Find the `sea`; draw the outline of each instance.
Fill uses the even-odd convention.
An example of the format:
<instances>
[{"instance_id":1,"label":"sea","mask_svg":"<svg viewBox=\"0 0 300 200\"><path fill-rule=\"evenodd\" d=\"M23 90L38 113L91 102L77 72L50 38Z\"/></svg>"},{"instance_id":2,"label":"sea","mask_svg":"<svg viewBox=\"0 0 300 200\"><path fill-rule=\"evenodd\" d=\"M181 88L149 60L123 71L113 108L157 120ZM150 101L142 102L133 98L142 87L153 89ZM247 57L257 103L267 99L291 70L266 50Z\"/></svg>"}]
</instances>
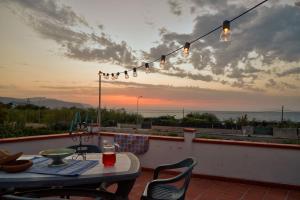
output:
<instances>
[{"instance_id":1,"label":"sea","mask_svg":"<svg viewBox=\"0 0 300 200\"><path fill-rule=\"evenodd\" d=\"M173 116L178 119L182 118L182 117L187 115L187 114L192 112L207 113L211 113L217 116L221 121L231 119L235 120L236 119L247 114L248 120L250 120L254 119L257 121L281 121L282 115L282 113L278 111L255 111L257 112L249 111L207 111L187 110L139 110L139 114L140 114L144 117L156 117L170 115L168 116ZM288 112L283 112L283 118L284 120L288 120L296 122L300 122L300 112L294 112L290 111ZM128 112L136 113L136 110L128 110Z\"/></svg>"}]
</instances>

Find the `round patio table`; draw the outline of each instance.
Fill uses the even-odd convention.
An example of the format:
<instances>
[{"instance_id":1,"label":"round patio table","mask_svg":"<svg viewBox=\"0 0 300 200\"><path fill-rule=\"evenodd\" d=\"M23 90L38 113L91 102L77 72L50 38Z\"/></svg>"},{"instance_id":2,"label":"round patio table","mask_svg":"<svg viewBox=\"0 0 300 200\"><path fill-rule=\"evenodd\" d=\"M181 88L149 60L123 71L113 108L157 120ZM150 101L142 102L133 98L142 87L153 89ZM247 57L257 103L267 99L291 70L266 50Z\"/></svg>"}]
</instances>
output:
<instances>
[{"instance_id":1,"label":"round patio table","mask_svg":"<svg viewBox=\"0 0 300 200\"><path fill-rule=\"evenodd\" d=\"M87 160L99 160L99 163L94 167L90 169L82 174L78 176L67 176L51 175L31 173L27 172L15 173L13 174L0 171L0 189L5 190L13 188L17 192L19 188L23 190L27 188L33 189L34 188L51 187L55 186L60 187L84 187L87 185L95 185L103 182L114 183L118 183L118 188L115 194L123 197L127 198L134 184L136 179L140 173L140 163L138 158L134 154L126 152L127 153L117 153L116 163L114 167L104 167L102 163L102 154L97 153L93 153L87 154ZM33 155L29 156L22 156L21 159L29 159L33 157Z\"/></svg>"}]
</instances>

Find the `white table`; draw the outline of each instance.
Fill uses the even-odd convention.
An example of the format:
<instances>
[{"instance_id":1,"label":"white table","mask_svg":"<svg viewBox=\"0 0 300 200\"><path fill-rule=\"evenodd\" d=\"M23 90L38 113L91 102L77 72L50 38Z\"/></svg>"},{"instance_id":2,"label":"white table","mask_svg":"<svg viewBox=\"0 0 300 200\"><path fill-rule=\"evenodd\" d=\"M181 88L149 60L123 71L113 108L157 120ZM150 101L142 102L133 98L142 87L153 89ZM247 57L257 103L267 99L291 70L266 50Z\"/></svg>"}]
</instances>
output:
<instances>
[{"instance_id":1,"label":"white table","mask_svg":"<svg viewBox=\"0 0 300 200\"><path fill-rule=\"evenodd\" d=\"M135 180L140 174L140 163L138 159L134 154L130 153L117 153L116 163L114 167L109 167L105 168L102 163L102 154L90 153L92 154L87 154L87 160L99 160L99 164L79 176L74 177L50 175L30 173L25 172L17 173L13 174L0 171L0 189L5 189L14 188L17 190L18 188L22 189L31 188L50 187L55 186L63 187L89 185L97 184L103 182L114 182L118 183L118 187L117 194L123 196L128 196L128 195L134 184ZM22 159L29 159L33 156L23 156Z\"/></svg>"}]
</instances>

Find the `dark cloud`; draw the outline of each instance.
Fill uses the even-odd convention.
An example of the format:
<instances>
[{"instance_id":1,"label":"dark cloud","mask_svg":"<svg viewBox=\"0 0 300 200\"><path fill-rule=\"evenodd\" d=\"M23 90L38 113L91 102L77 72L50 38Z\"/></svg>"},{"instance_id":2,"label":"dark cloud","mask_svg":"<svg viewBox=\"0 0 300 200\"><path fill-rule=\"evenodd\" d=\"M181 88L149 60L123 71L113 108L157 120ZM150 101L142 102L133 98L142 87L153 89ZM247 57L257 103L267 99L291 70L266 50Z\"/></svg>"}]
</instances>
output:
<instances>
[{"instance_id":1,"label":"dark cloud","mask_svg":"<svg viewBox=\"0 0 300 200\"><path fill-rule=\"evenodd\" d=\"M268 88L271 88L279 90L292 89L292 90L300 88L297 86L289 83L283 82L278 82L273 79L269 79L267 83L264 85Z\"/></svg>"},{"instance_id":2,"label":"dark cloud","mask_svg":"<svg viewBox=\"0 0 300 200\"><path fill-rule=\"evenodd\" d=\"M100 24L99 26L98 24L98 28L101 30L104 30L104 25Z\"/></svg>"},{"instance_id":3,"label":"dark cloud","mask_svg":"<svg viewBox=\"0 0 300 200\"><path fill-rule=\"evenodd\" d=\"M300 74L300 67L295 67L297 68L293 68L289 69L277 74L279 77L292 75L296 74Z\"/></svg>"},{"instance_id":4,"label":"dark cloud","mask_svg":"<svg viewBox=\"0 0 300 200\"><path fill-rule=\"evenodd\" d=\"M171 13L173 13L175 15L180 16L182 14L182 10L181 6L180 1L176 0L168 0L168 3L170 7Z\"/></svg>"},{"instance_id":5,"label":"dark cloud","mask_svg":"<svg viewBox=\"0 0 300 200\"><path fill-rule=\"evenodd\" d=\"M248 83L241 78L239 78L239 79L233 82L234 83L227 82L227 84L232 85L230 86L244 89L256 92L262 92L266 91L264 89L253 86L253 83Z\"/></svg>"},{"instance_id":6,"label":"dark cloud","mask_svg":"<svg viewBox=\"0 0 300 200\"><path fill-rule=\"evenodd\" d=\"M198 8L203 9L210 9L217 10L219 11L227 8L227 0L192 0L192 3L195 5L190 8L192 8L191 11L192 14L196 11L194 10Z\"/></svg>"},{"instance_id":7,"label":"dark cloud","mask_svg":"<svg viewBox=\"0 0 300 200\"><path fill-rule=\"evenodd\" d=\"M265 74L269 69L261 69L261 67L270 65L279 60L287 63L292 62L299 62L300 46L300 42L299 38L300 32L300 25L299 8L290 5L278 4L268 7L262 6L240 18L231 24L232 30L232 41L228 43L219 42L219 37L220 31L206 37L201 41L191 45L191 53L190 62L196 70L201 70L206 67L211 70L213 74L226 76L235 82L232 86L249 87L248 77L252 82L260 78L259 74ZM200 1L193 1L196 7L207 6L218 10L218 12L211 12L200 15L195 18L195 24L191 34L183 34L172 32L164 31L161 36L161 41L165 44L178 44L183 45L185 41L190 41L204 34L219 25L221 25L223 20L232 18L246 10L243 4L227 4L227 1ZM257 54L254 58L248 55L253 52ZM296 70L286 73L298 73L297 68ZM230 73L225 72L225 68L230 69ZM240 64L247 66L241 68ZM252 62L256 60L260 62ZM282 75L287 74L283 72Z\"/></svg>"}]
</instances>

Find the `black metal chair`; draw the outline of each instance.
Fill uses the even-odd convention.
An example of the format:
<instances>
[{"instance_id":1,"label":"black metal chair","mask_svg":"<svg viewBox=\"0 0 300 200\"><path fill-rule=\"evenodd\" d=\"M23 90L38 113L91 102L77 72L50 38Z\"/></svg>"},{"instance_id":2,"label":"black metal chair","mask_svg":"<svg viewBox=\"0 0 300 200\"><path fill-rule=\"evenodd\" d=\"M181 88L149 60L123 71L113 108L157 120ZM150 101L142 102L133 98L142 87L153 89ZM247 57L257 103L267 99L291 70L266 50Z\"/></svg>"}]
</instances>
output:
<instances>
[{"instance_id":1,"label":"black metal chair","mask_svg":"<svg viewBox=\"0 0 300 200\"><path fill-rule=\"evenodd\" d=\"M76 150L76 153L101 153L101 149L98 146L94 145L87 145L84 144L80 145L75 145L67 147L75 150Z\"/></svg>"},{"instance_id":2,"label":"black metal chair","mask_svg":"<svg viewBox=\"0 0 300 200\"><path fill-rule=\"evenodd\" d=\"M185 196L190 180L193 168L198 163L192 158L188 158L174 164L169 164L160 166L155 169L154 172L153 180L147 184L147 185L143 194L141 198L141 200L184 200ZM179 169L180 168L186 168L183 172L176 176L171 178L163 179L158 179L159 175L159 173L163 170L175 169ZM178 187L177 187L171 184L176 183L181 182L179 181L183 181L183 182L182 186Z\"/></svg>"},{"instance_id":3,"label":"black metal chair","mask_svg":"<svg viewBox=\"0 0 300 200\"><path fill-rule=\"evenodd\" d=\"M99 191L90 189L74 188L52 188L50 189L44 189L34 190L23 192L16 192L13 194L9 194L1 196L0 195L1 200L36 200L46 198L44 199L51 200L61 200L66 198L60 198L55 196L72 197L90 197L95 198L98 200L121 200L122 198L115 195L115 194L104 191Z\"/></svg>"}]
</instances>

